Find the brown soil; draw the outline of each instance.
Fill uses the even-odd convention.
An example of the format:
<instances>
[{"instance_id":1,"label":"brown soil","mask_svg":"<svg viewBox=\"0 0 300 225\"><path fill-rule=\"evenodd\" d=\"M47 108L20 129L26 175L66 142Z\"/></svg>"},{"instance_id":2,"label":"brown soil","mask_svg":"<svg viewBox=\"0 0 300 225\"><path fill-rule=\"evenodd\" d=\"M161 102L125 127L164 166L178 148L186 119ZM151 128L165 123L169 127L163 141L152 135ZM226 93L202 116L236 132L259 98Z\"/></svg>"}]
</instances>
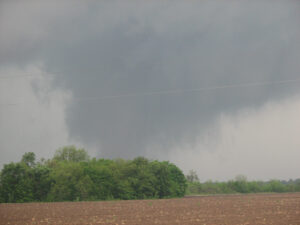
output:
<instances>
[{"instance_id":1,"label":"brown soil","mask_svg":"<svg viewBox=\"0 0 300 225\"><path fill-rule=\"evenodd\" d=\"M74 202L52 203L3 204L0 204L0 224L16 224L20 225L47 224L119 224L170 224L190 225L188 224L217 225L257 224L300 225L300 193L294 193L292 194L265 194L210 196L188 197L180 199L148 200L115 201L99 202Z\"/></svg>"}]
</instances>

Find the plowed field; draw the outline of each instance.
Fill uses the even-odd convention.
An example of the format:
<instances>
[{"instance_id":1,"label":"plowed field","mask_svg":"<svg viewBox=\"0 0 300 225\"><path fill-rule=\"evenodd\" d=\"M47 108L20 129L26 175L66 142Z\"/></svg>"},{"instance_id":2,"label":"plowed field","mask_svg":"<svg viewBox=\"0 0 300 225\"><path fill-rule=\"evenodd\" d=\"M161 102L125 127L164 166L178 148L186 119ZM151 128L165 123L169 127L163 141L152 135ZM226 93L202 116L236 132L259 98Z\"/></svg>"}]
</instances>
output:
<instances>
[{"instance_id":1,"label":"plowed field","mask_svg":"<svg viewBox=\"0 0 300 225\"><path fill-rule=\"evenodd\" d=\"M273 194L241 195L213 196L190 197L179 199L151 200L111 201L101 202L74 202L52 203L5 204L0 204L0 224L16 224L20 225L49 224L119 224L167 224L172 225L176 224L185 225L194 224L211 225L264 224L287 225L300 225L300 192L293 194Z\"/></svg>"}]
</instances>

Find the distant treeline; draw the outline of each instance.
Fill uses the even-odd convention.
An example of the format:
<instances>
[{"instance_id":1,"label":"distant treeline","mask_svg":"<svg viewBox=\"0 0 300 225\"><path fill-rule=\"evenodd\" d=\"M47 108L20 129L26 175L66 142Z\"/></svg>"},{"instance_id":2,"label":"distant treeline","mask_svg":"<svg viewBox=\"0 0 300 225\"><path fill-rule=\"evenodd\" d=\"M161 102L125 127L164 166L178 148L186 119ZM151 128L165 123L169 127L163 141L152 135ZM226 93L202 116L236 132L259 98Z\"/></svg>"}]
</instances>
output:
<instances>
[{"instance_id":1,"label":"distant treeline","mask_svg":"<svg viewBox=\"0 0 300 225\"><path fill-rule=\"evenodd\" d=\"M162 162L158 161L151 161L143 157L139 157L132 160L126 160L90 159L87 153L84 149L77 149L73 146L69 146L58 150L52 159L36 161L34 152L24 153L21 162L6 164L3 168L0 175L0 202L21 202L44 201L74 201L97 200L128 199L138 199L157 198L180 197L184 196L186 189L186 178L180 169L173 164L166 161Z\"/></svg>"},{"instance_id":2,"label":"distant treeline","mask_svg":"<svg viewBox=\"0 0 300 225\"><path fill-rule=\"evenodd\" d=\"M300 192L300 179L285 181L276 180L264 181L247 181L246 177L242 175L238 175L234 180L223 182L217 182L209 181L201 183L200 182L197 175L194 171L190 171L189 175L187 175L187 179L188 183L187 192L188 195L201 194L223 194L246 193L261 193L266 192L270 193L274 192L276 193L291 192Z\"/></svg>"}]
</instances>

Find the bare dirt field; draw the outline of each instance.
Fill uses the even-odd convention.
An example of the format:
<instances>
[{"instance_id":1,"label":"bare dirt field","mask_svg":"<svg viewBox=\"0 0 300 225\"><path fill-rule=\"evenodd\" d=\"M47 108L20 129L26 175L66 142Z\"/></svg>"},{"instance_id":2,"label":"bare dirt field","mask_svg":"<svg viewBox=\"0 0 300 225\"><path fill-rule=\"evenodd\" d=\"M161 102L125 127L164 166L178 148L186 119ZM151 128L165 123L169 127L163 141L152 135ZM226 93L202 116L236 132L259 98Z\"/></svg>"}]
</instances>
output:
<instances>
[{"instance_id":1,"label":"bare dirt field","mask_svg":"<svg viewBox=\"0 0 300 225\"><path fill-rule=\"evenodd\" d=\"M180 199L148 200L115 201L97 202L75 202L53 203L2 204L0 204L0 224L16 224L20 225L49 224L119 224L179 224L184 225L195 224L210 225L265 224L290 225L300 225L300 193L295 193L291 194L258 194L244 195L210 196L188 197Z\"/></svg>"}]
</instances>

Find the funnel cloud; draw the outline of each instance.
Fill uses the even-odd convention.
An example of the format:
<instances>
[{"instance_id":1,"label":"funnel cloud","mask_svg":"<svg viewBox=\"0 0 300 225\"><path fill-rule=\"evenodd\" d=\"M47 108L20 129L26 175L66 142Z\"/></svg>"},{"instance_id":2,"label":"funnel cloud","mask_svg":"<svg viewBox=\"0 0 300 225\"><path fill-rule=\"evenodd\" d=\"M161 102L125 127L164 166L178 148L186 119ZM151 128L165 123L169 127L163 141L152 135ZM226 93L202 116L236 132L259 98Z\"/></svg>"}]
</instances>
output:
<instances>
[{"instance_id":1,"label":"funnel cloud","mask_svg":"<svg viewBox=\"0 0 300 225\"><path fill-rule=\"evenodd\" d=\"M1 1L0 6L0 76L7 79L0 79L2 92L1 121L6 126L0 126L1 133L9 125L3 122L14 120L24 104L28 106L35 99L41 99L33 104L39 109L43 109L43 117L49 118L49 123L45 122L41 124L39 135L50 132L52 149L62 143L84 145L95 157L130 158L141 156L175 161L186 171L194 168L205 179L228 179L242 173L252 178L266 179L279 177L285 179L297 177L289 168L300 169L297 165L283 166L280 175L275 168L281 160L261 163L259 169L269 166L275 170L265 174L251 168L251 164L238 163L243 154L262 151L262 160L273 155L284 155L291 151L291 158L298 156L295 150L300 143L291 140L300 129L297 116L291 112L299 110L300 82L300 41L300 3L296 1L170 1L63 1L32 1L23 2L17 1ZM25 141L33 137L23 133L22 138L15 136L13 131L19 129L19 124L14 124L11 134L1 140L0 148L11 149L3 151L1 158L5 159L7 152L16 152L1 163L20 157L20 151L35 151L42 156L47 155L41 142L21 150L9 144L17 139ZM29 81L30 95L22 98L24 90L11 91L11 85L24 85L21 80ZM232 155L232 168L219 173L222 163L230 165L231 161L224 155ZM281 138L277 136L278 129L282 129L283 124L294 124L293 128L287 127ZM20 118L27 123L30 131L30 118L27 114ZM47 98L52 104L52 111L46 111ZM253 130L254 123L256 129L263 131L258 137ZM250 158L255 161L261 159L253 153ZM41 120L41 115L34 114L35 119ZM12 107L7 104L23 102ZM230 139L233 144L229 146L225 143ZM14 109L15 114L7 112ZM19 78L6 78L14 76Z\"/></svg>"}]
</instances>

